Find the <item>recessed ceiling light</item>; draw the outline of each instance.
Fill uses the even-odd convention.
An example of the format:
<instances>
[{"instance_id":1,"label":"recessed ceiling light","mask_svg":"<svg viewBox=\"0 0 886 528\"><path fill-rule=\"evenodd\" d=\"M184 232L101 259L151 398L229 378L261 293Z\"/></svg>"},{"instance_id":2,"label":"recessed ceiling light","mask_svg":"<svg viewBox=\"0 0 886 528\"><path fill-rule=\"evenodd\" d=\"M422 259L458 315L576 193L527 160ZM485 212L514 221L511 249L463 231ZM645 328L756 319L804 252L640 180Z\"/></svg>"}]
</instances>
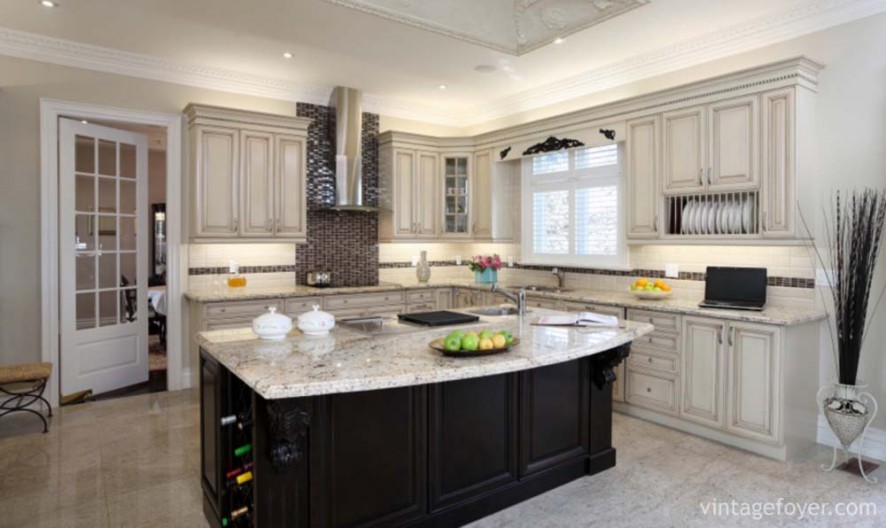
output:
<instances>
[{"instance_id":1,"label":"recessed ceiling light","mask_svg":"<svg viewBox=\"0 0 886 528\"><path fill-rule=\"evenodd\" d=\"M559 37L553 41L554 44L559 45L564 43L566 39Z\"/></svg>"},{"instance_id":2,"label":"recessed ceiling light","mask_svg":"<svg viewBox=\"0 0 886 528\"><path fill-rule=\"evenodd\" d=\"M84 119L85 120L81 120L81 123L84 124L88 124L88 121Z\"/></svg>"},{"instance_id":3,"label":"recessed ceiling light","mask_svg":"<svg viewBox=\"0 0 886 528\"><path fill-rule=\"evenodd\" d=\"M289 59L293 58L293 54L290 52L285 52L284 51L283 56L285 59Z\"/></svg>"},{"instance_id":4,"label":"recessed ceiling light","mask_svg":"<svg viewBox=\"0 0 886 528\"><path fill-rule=\"evenodd\" d=\"M43 7L52 8L58 7L60 5L56 2L51 0L41 0L40 3Z\"/></svg>"},{"instance_id":5,"label":"recessed ceiling light","mask_svg":"<svg viewBox=\"0 0 886 528\"><path fill-rule=\"evenodd\" d=\"M486 64L482 64L474 67L475 72L486 73L491 73L496 71L498 69L493 65Z\"/></svg>"},{"instance_id":6,"label":"recessed ceiling light","mask_svg":"<svg viewBox=\"0 0 886 528\"><path fill-rule=\"evenodd\" d=\"M437 88L444 91L448 89L448 86L446 84L442 84Z\"/></svg>"}]
</instances>

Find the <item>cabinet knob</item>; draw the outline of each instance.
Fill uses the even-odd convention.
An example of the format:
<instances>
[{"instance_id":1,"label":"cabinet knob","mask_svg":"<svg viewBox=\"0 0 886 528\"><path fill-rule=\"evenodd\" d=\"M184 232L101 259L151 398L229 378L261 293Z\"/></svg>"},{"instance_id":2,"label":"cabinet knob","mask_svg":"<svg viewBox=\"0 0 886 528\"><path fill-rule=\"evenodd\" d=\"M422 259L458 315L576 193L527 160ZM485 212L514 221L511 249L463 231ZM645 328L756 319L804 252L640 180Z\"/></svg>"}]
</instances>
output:
<instances>
[{"instance_id":1,"label":"cabinet knob","mask_svg":"<svg viewBox=\"0 0 886 528\"><path fill-rule=\"evenodd\" d=\"M651 393L651 388L649 387L646 388L647 393Z\"/></svg>"},{"instance_id":2,"label":"cabinet knob","mask_svg":"<svg viewBox=\"0 0 886 528\"><path fill-rule=\"evenodd\" d=\"M653 363L653 358L651 357L649 357L648 360L649 363Z\"/></svg>"}]
</instances>

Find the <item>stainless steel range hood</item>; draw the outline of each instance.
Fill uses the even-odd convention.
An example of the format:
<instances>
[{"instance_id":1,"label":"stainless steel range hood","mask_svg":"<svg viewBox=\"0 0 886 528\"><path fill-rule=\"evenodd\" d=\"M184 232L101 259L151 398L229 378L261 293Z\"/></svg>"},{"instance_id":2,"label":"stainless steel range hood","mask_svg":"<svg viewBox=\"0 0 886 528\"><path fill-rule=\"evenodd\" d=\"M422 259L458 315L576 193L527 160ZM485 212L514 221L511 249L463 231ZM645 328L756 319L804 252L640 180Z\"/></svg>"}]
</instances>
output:
<instances>
[{"instance_id":1,"label":"stainless steel range hood","mask_svg":"<svg viewBox=\"0 0 886 528\"><path fill-rule=\"evenodd\" d=\"M328 209L343 211L370 212L379 212L380 208L363 204L362 128L362 92L347 87L336 87L332 94L329 106L335 110L335 129L333 133L333 140L335 148L335 203Z\"/></svg>"}]
</instances>

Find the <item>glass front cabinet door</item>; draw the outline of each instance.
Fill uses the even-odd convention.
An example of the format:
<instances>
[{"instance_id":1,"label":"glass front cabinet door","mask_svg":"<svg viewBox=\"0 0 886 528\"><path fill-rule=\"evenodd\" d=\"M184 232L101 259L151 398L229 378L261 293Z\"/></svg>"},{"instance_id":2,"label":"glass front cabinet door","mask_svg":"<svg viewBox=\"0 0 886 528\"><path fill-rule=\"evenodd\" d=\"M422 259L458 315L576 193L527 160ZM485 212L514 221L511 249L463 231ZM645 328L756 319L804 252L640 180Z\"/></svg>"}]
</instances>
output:
<instances>
[{"instance_id":1,"label":"glass front cabinet door","mask_svg":"<svg viewBox=\"0 0 886 528\"><path fill-rule=\"evenodd\" d=\"M470 237L469 213L470 209L470 169L469 156L443 156L444 205L443 209L444 215L442 233L444 237Z\"/></svg>"}]
</instances>

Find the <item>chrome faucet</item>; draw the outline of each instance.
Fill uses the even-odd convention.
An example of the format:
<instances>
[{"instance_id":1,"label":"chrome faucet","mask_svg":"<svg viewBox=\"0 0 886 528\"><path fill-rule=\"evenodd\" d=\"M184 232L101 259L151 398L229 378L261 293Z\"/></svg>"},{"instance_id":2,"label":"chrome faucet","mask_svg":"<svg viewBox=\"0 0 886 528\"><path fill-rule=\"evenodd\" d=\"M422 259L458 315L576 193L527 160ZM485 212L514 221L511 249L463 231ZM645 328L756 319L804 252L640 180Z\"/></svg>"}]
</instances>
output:
<instances>
[{"instance_id":1,"label":"chrome faucet","mask_svg":"<svg viewBox=\"0 0 886 528\"><path fill-rule=\"evenodd\" d=\"M518 314L521 316L525 315L526 311L526 292L525 288L520 288L517 293L513 293L500 287L497 283L494 283L491 288L491 292L501 294L511 301L515 303L517 308Z\"/></svg>"},{"instance_id":2,"label":"chrome faucet","mask_svg":"<svg viewBox=\"0 0 886 528\"><path fill-rule=\"evenodd\" d=\"M564 287L565 277L565 272L556 267L552 269L551 273L557 277L558 283L558 288L561 289Z\"/></svg>"}]
</instances>

